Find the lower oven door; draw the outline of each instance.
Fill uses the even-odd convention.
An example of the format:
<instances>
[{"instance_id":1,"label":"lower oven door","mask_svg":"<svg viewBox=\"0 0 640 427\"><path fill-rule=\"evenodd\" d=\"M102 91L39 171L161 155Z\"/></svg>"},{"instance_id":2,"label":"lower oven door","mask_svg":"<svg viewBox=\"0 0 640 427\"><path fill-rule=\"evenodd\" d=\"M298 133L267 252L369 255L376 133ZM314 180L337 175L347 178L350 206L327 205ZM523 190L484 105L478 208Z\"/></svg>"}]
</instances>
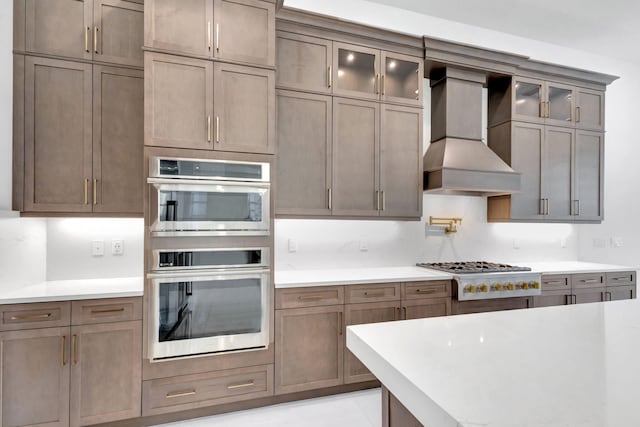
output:
<instances>
[{"instance_id":1,"label":"lower oven door","mask_svg":"<svg viewBox=\"0 0 640 427\"><path fill-rule=\"evenodd\" d=\"M270 274L268 269L252 270L241 269L230 271L222 271L150 275L152 292L150 302L150 358L158 359L217 352L265 348L269 341L269 290Z\"/></svg>"}]
</instances>

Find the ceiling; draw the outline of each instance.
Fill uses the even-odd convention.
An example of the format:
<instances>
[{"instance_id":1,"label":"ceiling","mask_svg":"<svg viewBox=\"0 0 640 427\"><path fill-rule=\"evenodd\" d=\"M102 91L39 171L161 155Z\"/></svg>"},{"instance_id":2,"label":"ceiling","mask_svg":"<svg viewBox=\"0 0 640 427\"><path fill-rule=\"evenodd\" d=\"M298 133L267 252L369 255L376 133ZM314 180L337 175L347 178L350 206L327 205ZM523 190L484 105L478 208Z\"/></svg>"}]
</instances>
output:
<instances>
[{"instance_id":1,"label":"ceiling","mask_svg":"<svg viewBox=\"0 0 640 427\"><path fill-rule=\"evenodd\" d=\"M633 0L458 0L368 0L370 1L462 23L489 29L620 59L640 63L640 1Z\"/></svg>"}]
</instances>

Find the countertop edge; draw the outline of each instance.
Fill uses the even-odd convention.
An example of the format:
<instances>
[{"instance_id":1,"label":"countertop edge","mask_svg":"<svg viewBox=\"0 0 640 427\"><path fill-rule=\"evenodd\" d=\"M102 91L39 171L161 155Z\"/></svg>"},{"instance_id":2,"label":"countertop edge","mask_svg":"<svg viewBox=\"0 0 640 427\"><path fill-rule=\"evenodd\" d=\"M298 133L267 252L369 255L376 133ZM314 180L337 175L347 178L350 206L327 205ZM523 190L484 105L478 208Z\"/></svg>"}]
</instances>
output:
<instances>
[{"instance_id":1,"label":"countertop edge","mask_svg":"<svg viewBox=\"0 0 640 427\"><path fill-rule=\"evenodd\" d=\"M102 299L136 297L141 297L144 295L143 291L122 291L120 292L106 293L104 292L79 295L75 294L71 295L59 295L41 296L27 297L5 298L0 298L0 305L13 304L35 303L50 302L73 301L100 299Z\"/></svg>"}]
</instances>

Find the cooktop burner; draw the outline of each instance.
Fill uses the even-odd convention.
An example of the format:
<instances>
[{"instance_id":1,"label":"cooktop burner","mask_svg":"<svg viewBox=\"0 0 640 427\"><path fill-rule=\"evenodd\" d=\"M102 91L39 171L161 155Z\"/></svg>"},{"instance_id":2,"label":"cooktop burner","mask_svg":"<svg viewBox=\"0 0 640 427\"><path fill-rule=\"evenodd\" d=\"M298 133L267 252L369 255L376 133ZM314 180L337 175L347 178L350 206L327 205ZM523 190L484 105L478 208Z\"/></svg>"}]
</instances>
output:
<instances>
[{"instance_id":1,"label":"cooktop burner","mask_svg":"<svg viewBox=\"0 0 640 427\"><path fill-rule=\"evenodd\" d=\"M449 262L427 263L418 263L417 266L458 274L486 273L505 272L530 271L532 269L528 267L514 266L506 264L488 262L484 261L471 261L467 262Z\"/></svg>"}]
</instances>

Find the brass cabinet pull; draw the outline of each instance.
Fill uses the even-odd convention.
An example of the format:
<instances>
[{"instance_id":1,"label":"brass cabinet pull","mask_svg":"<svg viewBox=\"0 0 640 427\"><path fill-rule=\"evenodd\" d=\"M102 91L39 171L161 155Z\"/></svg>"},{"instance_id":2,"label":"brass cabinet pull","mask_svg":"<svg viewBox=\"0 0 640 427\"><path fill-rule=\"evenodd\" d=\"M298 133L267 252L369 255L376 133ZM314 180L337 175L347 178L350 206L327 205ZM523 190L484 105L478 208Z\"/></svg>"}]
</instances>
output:
<instances>
[{"instance_id":1,"label":"brass cabinet pull","mask_svg":"<svg viewBox=\"0 0 640 427\"><path fill-rule=\"evenodd\" d=\"M577 108L576 106L576 123L580 123L581 119L581 113L579 105Z\"/></svg>"},{"instance_id":2,"label":"brass cabinet pull","mask_svg":"<svg viewBox=\"0 0 640 427\"><path fill-rule=\"evenodd\" d=\"M605 294L605 301L612 301L612 297L611 292L607 292L603 293ZM608 295L608 300L607 298Z\"/></svg>"},{"instance_id":3,"label":"brass cabinet pull","mask_svg":"<svg viewBox=\"0 0 640 427\"><path fill-rule=\"evenodd\" d=\"M622 276L618 277L612 277L611 280L614 281L630 280L629 276Z\"/></svg>"},{"instance_id":4,"label":"brass cabinet pull","mask_svg":"<svg viewBox=\"0 0 640 427\"><path fill-rule=\"evenodd\" d=\"M379 192L377 189L375 192L375 203L376 205L375 210L379 211L380 209L380 201Z\"/></svg>"},{"instance_id":5,"label":"brass cabinet pull","mask_svg":"<svg viewBox=\"0 0 640 427\"><path fill-rule=\"evenodd\" d=\"M98 48L98 40L99 28L97 27L95 27L94 32L94 53L98 54L99 53Z\"/></svg>"},{"instance_id":6,"label":"brass cabinet pull","mask_svg":"<svg viewBox=\"0 0 640 427\"><path fill-rule=\"evenodd\" d=\"M331 88L332 86L332 82L333 78L332 73L332 67L330 64L328 67L327 78L328 84L328 88Z\"/></svg>"},{"instance_id":7,"label":"brass cabinet pull","mask_svg":"<svg viewBox=\"0 0 640 427\"><path fill-rule=\"evenodd\" d=\"M539 116L540 118L544 118L545 116L545 112L544 101L540 101L539 108Z\"/></svg>"},{"instance_id":8,"label":"brass cabinet pull","mask_svg":"<svg viewBox=\"0 0 640 427\"><path fill-rule=\"evenodd\" d=\"M578 200L574 200L574 204L573 205L574 211L573 215L575 216L579 216L580 214L580 201Z\"/></svg>"},{"instance_id":9,"label":"brass cabinet pull","mask_svg":"<svg viewBox=\"0 0 640 427\"><path fill-rule=\"evenodd\" d=\"M90 51L89 44L89 40L91 29L88 25L86 28L85 35L85 52L89 53Z\"/></svg>"},{"instance_id":10,"label":"brass cabinet pull","mask_svg":"<svg viewBox=\"0 0 640 427\"><path fill-rule=\"evenodd\" d=\"M339 313L338 311L339 317L339 335L342 336L343 334L343 313L341 310Z\"/></svg>"},{"instance_id":11,"label":"brass cabinet pull","mask_svg":"<svg viewBox=\"0 0 640 427\"><path fill-rule=\"evenodd\" d=\"M298 296L299 300L304 301L314 301L323 299L323 296L317 295L309 295L305 296Z\"/></svg>"},{"instance_id":12,"label":"brass cabinet pull","mask_svg":"<svg viewBox=\"0 0 640 427\"><path fill-rule=\"evenodd\" d=\"M416 293L429 294L438 292L434 289L425 289L425 290L418 288L417 290L416 288Z\"/></svg>"},{"instance_id":13,"label":"brass cabinet pull","mask_svg":"<svg viewBox=\"0 0 640 427\"><path fill-rule=\"evenodd\" d=\"M543 285L563 285L564 283L564 281L550 281L546 282L543 282Z\"/></svg>"},{"instance_id":14,"label":"brass cabinet pull","mask_svg":"<svg viewBox=\"0 0 640 427\"><path fill-rule=\"evenodd\" d=\"M216 52L219 52L220 40L220 24L218 23L216 23Z\"/></svg>"},{"instance_id":15,"label":"brass cabinet pull","mask_svg":"<svg viewBox=\"0 0 640 427\"><path fill-rule=\"evenodd\" d=\"M381 297L385 295L384 291L372 292L365 291L364 294L365 297Z\"/></svg>"},{"instance_id":16,"label":"brass cabinet pull","mask_svg":"<svg viewBox=\"0 0 640 427\"><path fill-rule=\"evenodd\" d=\"M583 279L579 281L582 283L586 283L584 284L593 283L598 283L602 282L598 279Z\"/></svg>"},{"instance_id":17,"label":"brass cabinet pull","mask_svg":"<svg viewBox=\"0 0 640 427\"><path fill-rule=\"evenodd\" d=\"M549 215L549 207L550 203L548 198L546 199L545 200L545 215Z\"/></svg>"},{"instance_id":18,"label":"brass cabinet pull","mask_svg":"<svg viewBox=\"0 0 640 427\"><path fill-rule=\"evenodd\" d=\"M573 304L577 304L577 295L573 294L572 297Z\"/></svg>"},{"instance_id":19,"label":"brass cabinet pull","mask_svg":"<svg viewBox=\"0 0 640 427\"><path fill-rule=\"evenodd\" d=\"M385 76L383 73L381 76L381 93L384 97L385 93Z\"/></svg>"},{"instance_id":20,"label":"brass cabinet pull","mask_svg":"<svg viewBox=\"0 0 640 427\"><path fill-rule=\"evenodd\" d=\"M169 399L193 395L195 395L197 390L193 389L191 390L175 392L171 392L166 394L165 398Z\"/></svg>"},{"instance_id":21,"label":"brass cabinet pull","mask_svg":"<svg viewBox=\"0 0 640 427\"><path fill-rule=\"evenodd\" d=\"M547 101L546 104L546 118L550 118L550 102Z\"/></svg>"},{"instance_id":22,"label":"brass cabinet pull","mask_svg":"<svg viewBox=\"0 0 640 427\"><path fill-rule=\"evenodd\" d=\"M64 334L61 338L61 362L62 366L66 366L67 363L66 358L66 337Z\"/></svg>"},{"instance_id":23,"label":"brass cabinet pull","mask_svg":"<svg viewBox=\"0 0 640 427\"><path fill-rule=\"evenodd\" d=\"M328 209L331 210L332 210L332 189L330 188L328 188Z\"/></svg>"},{"instance_id":24,"label":"brass cabinet pull","mask_svg":"<svg viewBox=\"0 0 640 427\"><path fill-rule=\"evenodd\" d=\"M96 205L97 205L97 185L98 181L99 180L95 179L93 181L93 204Z\"/></svg>"},{"instance_id":25,"label":"brass cabinet pull","mask_svg":"<svg viewBox=\"0 0 640 427\"><path fill-rule=\"evenodd\" d=\"M403 306L403 312L404 314L403 319L406 320L407 320L407 307L405 306Z\"/></svg>"},{"instance_id":26,"label":"brass cabinet pull","mask_svg":"<svg viewBox=\"0 0 640 427\"><path fill-rule=\"evenodd\" d=\"M115 313L124 312L125 310L124 306L119 308L111 309L97 309L91 310L91 314L98 314Z\"/></svg>"},{"instance_id":27,"label":"brass cabinet pull","mask_svg":"<svg viewBox=\"0 0 640 427\"><path fill-rule=\"evenodd\" d=\"M540 215L544 215L544 198L540 198L542 199L539 199L539 213Z\"/></svg>"},{"instance_id":28,"label":"brass cabinet pull","mask_svg":"<svg viewBox=\"0 0 640 427\"><path fill-rule=\"evenodd\" d=\"M216 116L216 143L220 143L220 117L218 116Z\"/></svg>"},{"instance_id":29,"label":"brass cabinet pull","mask_svg":"<svg viewBox=\"0 0 640 427\"><path fill-rule=\"evenodd\" d=\"M394 320L399 320L401 316L400 310L402 309L400 307L396 307L396 317L395 315Z\"/></svg>"},{"instance_id":30,"label":"brass cabinet pull","mask_svg":"<svg viewBox=\"0 0 640 427\"><path fill-rule=\"evenodd\" d=\"M379 88L380 74L376 74L375 79L375 94L379 94L380 92Z\"/></svg>"},{"instance_id":31,"label":"brass cabinet pull","mask_svg":"<svg viewBox=\"0 0 640 427\"><path fill-rule=\"evenodd\" d=\"M208 50L211 51L211 45L212 47L211 40L211 21L208 21L207 24L207 32L208 46Z\"/></svg>"},{"instance_id":32,"label":"brass cabinet pull","mask_svg":"<svg viewBox=\"0 0 640 427\"><path fill-rule=\"evenodd\" d=\"M207 142L211 142L211 115L207 116Z\"/></svg>"},{"instance_id":33,"label":"brass cabinet pull","mask_svg":"<svg viewBox=\"0 0 640 427\"><path fill-rule=\"evenodd\" d=\"M384 211L385 209L386 204L385 197L385 192L383 191L381 191L381 197L382 201L381 203L382 205L381 210Z\"/></svg>"},{"instance_id":34,"label":"brass cabinet pull","mask_svg":"<svg viewBox=\"0 0 640 427\"><path fill-rule=\"evenodd\" d=\"M37 314L21 315L16 315L11 317L11 320L18 320L39 319L45 319L51 317L52 313L41 313Z\"/></svg>"},{"instance_id":35,"label":"brass cabinet pull","mask_svg":"<svg viewBox=\"0 0 640 427\"><path fill-rule=\"evenodd\" d=\"M89 181L91 181L87 178L84 182L84 204L87 205L88 205L89 201L88 200L88 191Z\"/></svg>"},{"instance_id":36,"label":"brass cabinet pull","mask_svg":"<svg viewBox=\"0 0 640 427\"><path fill-rule=\"evenodd\" d=\"M250 381L244 383L240 383L232 384L227 385L227 389L231 390L234 389L244 388L254 386L255 384L254 380L250 380Z\"/></svg>"},{"instance_id":37,"label":"brass cabinet pull","mask_svg":"<svg viewBox=\"0 0 640 427\"><path fill-rule=\"evenodd\" d=\"M77 358L77 336L75 333L72 337L72 357L73 365L76 365L78 361Z\"/></svg>"}]
</instances>

